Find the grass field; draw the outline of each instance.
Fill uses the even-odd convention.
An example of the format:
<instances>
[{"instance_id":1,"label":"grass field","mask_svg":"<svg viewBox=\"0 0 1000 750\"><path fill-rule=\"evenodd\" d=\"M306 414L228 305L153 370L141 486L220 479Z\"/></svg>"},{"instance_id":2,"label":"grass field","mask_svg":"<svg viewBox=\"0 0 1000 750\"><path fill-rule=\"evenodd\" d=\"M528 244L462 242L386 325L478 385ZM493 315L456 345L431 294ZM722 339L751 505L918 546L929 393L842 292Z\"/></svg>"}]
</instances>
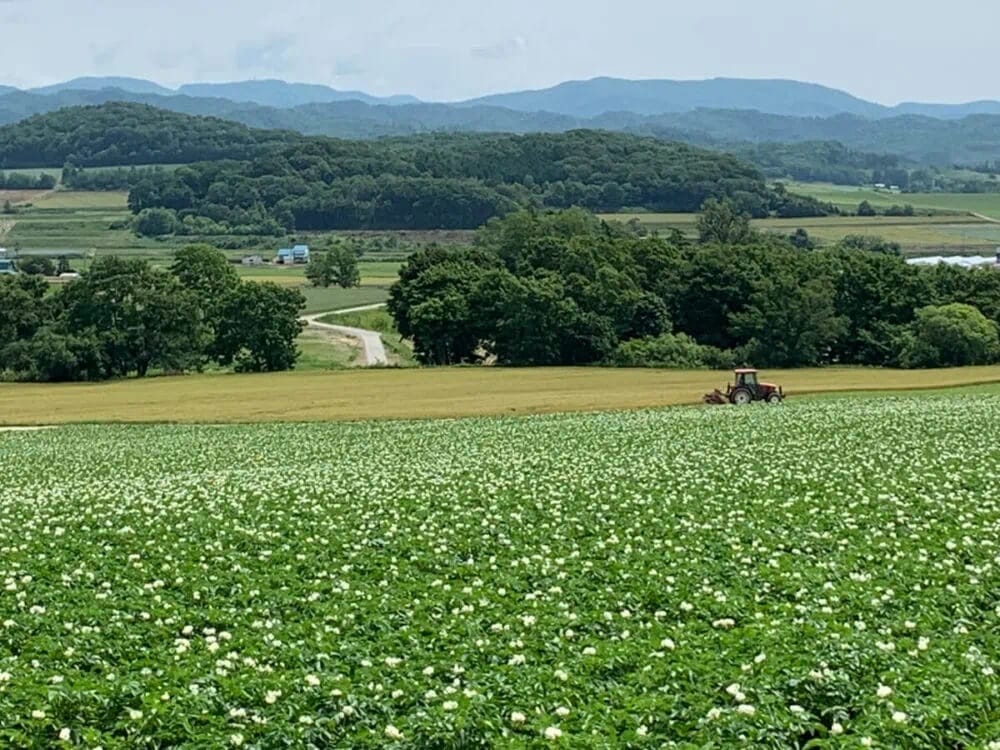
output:
<instances>
[{"instance_id":1,"label":"grass field","mask_svg":"<svg viewBox=\"0 0 1000 750\"><path fill-rule=\"evenodd\" d=\"M560 368L514 369L488 368L444 368L438 369L383 370L331 373L298 372L256 375L213 374L131 380L97 384L0 384L0 425L29 425L89 422L212 423L427 418L636 409L698 403L703 394L720 386L733 375L722 372ZM927 389L1000 382L1000 366L923 371L900 371L865 369L821 369L766 372L766 378L783 385L790 397L821 392Z\"/></svg>"},{"instance_id":2,"label":"grass field","mask_svg":"<svg viewBox=\"0 0 1000 750\"><path fill-rule=\"evenodd\" d=\"M1000 221L1000 193L967 194L963 193L892 193L884 191L823 183L806 183L790 182L785 184L791 192L808 195L843 208L855 210L861 202L866 200L876 208L887 208L891 206L909 204L919 210L949 211L959 213L978 213Z\"/></svg>"},{"instance_id":3,"label":"grass field","mask_svg":"<svg viewBox=\"0 0 1000 750\"><path fill-rule=\"evenodd\" d=\"M286 286L301 286L308 283L305 274L305 266L293 266L286 268L279 266L268 266L246 267L240 266L237 271L241 277L248 279L273 282ZM389 286L398 279L398 272L403 263L399 261L367 261L363 260L358 263L361 276L361 282L363 286Z\"/></svg>"},{"instance_id":4,"label":"grass field","mask_svg":"<svg viewBox=\"0 0 1000 750\"><path fill-rule=\"evenodd\" d=\"M342 289L337 287L325 288L318 288L306 286L299 289L306 298L306 313L314 313L345 309L384 302L388 299L388 290L383 287L365 286L349 289Z\"/></svg>"},{"instance_id":5,"label":"grass field","mask_svg":"<svg viewBox=\"0 0 1000 750\"><path fill-rule=\"evenodd\" d=\"M0 436L4 478L0 486L0 746L12 748L570 748L882 748L992 748L1000 733L1000 570L997 566L1000 481L990 462L1000 438L1000 393L792 401L783 408L683 409L608 414L387 423L220 426L85 426ZM344 379L328 376L328 389L352 395Z\"/></svg>"},{"instance_id":6,"label":"grass field","mask_svg":"<svg viewBox=\"0 0 1000 750\"><path fill-rule=\"evenodd\" d=\"M840 216L797 219L763 219L753 221L754 227L761 231L791 234L798 228L805 228L813 238L823 243L832 244L850 234L880 236L899 243L908 255L933 254L941 250L957 253L990 253L1000 242L1000 223L995 223L969 215L950 215L907 217L868 217ZM649 229L664 233L674 228L692 237L696 234L696 214L625 213L601 215L604 219L624 221L636 219Z\"/></svg>"}]
</instances>

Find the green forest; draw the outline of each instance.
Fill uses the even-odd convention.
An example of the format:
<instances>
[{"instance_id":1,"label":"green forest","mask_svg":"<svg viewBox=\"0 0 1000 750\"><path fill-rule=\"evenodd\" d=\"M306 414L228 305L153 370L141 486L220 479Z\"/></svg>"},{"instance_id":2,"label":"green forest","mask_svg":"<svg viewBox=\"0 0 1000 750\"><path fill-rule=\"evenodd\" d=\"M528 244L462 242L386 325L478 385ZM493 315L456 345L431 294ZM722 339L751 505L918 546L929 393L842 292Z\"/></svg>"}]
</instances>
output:
<instances>
[{"instance_id":1,"label":"green forest","mask_svg":"<svg viewBox=\"0 0 1000 750\"><path fill-rule=\"evenodd\" d=\"M993 270L910 266L889 246L875 244L864 250L852 243L821 250L804 249L779 236L757 234L730 204L712 204L699 222L700 242L635 236L627 226L605 223L580 210L551 213L519 212L486 225L471 248L428 248L411 257L391 292L389 308L401 333L414 341L416 354L426 364L449 364L490 360L513 366L605 364L691 368L750 364L763 367L800 367L835 364L904 367L929 367L993 363L1000 358L1000 275Z\"/></svg>"},{"instance_id":2,"label":"green forest","mask_svg":"<svg viewBox=\"0 0 1000 750\"><path fill-rule=\"evenodd\" d=\"M757 169L734 157L684 145L600 131L575 131L563 134L509 135L446 134L376 141L321 139L265 148L249 161L210 162L146 174L132 187L128 201L143 234L196 232L204 234L238 233L247 227L262 234L295 230L476 228L490 219L524 207L563 208L577 206L596 211L617 211L625 207L668 212L695 212L710 198L727 198L751 216L805 217L835 213L833 206L769 187Z\"/></svg>"}]
</instances>

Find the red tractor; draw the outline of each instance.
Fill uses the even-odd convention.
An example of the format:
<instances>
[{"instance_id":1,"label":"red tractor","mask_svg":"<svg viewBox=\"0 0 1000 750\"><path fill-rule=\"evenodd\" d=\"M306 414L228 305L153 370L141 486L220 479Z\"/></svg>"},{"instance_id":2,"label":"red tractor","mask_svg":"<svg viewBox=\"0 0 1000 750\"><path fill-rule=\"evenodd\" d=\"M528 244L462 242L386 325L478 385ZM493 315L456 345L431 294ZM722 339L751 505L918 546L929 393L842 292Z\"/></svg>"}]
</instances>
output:
<instances>
[{"instance_id":1,"label":"red tractor","mask_svg":"<svg viewBox=\"0 0 1000 750\"><path fill-rule=\"evenodd\" d=\"M735 374L735 379L733 384L727 386L725 393L717 390L705 396L703 401L707 404L720 404L747 405L754 401L761 401L771 404L780 404L784 399L783 388L774 384L759 382L758 377L758 371L754 369L736 369Z\"/></svg>"}]
</instances>

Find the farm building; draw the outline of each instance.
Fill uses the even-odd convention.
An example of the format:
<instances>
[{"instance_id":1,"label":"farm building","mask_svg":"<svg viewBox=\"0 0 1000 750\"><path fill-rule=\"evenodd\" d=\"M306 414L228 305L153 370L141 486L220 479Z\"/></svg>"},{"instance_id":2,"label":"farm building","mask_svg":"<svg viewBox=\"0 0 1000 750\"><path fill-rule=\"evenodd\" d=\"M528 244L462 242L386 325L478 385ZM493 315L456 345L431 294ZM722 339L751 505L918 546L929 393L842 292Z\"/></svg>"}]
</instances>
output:
<instances>
[{"instance_id":1,"label":"farm building","mask_svg":"<svg viewBox=\"0 0 1000 750\"><path fill-rule=\"evenodd\" d=\"M7 250L4 248L0 248L0 275L10 275L18 273L16 266L11 258L7 257Z\"/></svg>"},{"instance_id":2,"label":"farm building","mask_svg":"<svg viewBox=\"0 0 1000 750\"><path fill-rule=\"evenodd\" d=\"M285 248L279 249L275 262L282 265L303 264L309 263L310 251L308 245L296 245L292 248Z\"/></svg>"}]
</instances>

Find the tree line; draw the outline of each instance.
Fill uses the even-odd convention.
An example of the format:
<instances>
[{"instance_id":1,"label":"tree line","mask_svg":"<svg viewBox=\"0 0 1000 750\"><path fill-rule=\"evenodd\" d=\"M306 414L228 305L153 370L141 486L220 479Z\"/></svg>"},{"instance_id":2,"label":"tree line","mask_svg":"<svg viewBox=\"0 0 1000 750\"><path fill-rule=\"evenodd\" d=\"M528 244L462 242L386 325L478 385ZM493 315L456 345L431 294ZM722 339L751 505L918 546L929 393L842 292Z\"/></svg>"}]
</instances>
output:
<instances>
[{"instance_id":1,"label":"tree line","mask_svg":"<svg viewBox=\"0 0 1000 750\"><path fill-rule=\"evenodd\" d=\"M165 169L161 166L139 167L135 166L110 169L91 168L87 169L72 163L66 163L62 171L62 185L69 189L79 191L128 191L144 179L154 176Z\"/></svg>"},{"instance_id":2,"label":"tree line","mask_svg":"<svg viewBox=\"0 0 1000 750\"><path fill-rule=\"evenodd\" d=\"M158 223L184 233L194 222L203 233L241 233L240 226L269 227L272 231L355 229L470 229L522 207L551 208L583 207L595 211L616 211L626 208L672 212L695 212L708 198L727 198L753 216L822 216L837 210L811 198L771 190L757 169L731 156L679 144L599 131L576 131L562 134L508 135L437 135L370 142L323 139L266 148L249 161L216 161L145 175L130 189L129 206L139 217L148 210L170 211L173 219Z\"/></svg>"},{"instance_id":3,"label":"tree line","mask_svg":"<svg viewBox=\"0 0 1000 750\"><path fill-rule=\"evenodd\" d=\"M152 372L178 373L199 370L212 365L230 367L239 372L281 371L294 367L298 354L295 341L302 327L298 319L305 302L300 292L273 284L242 282L223 254L209 246L193 245L178 252L173 265L164 271L141 259L100 256L79 278L52 290L42 277L24 274L0 277L0 378L44 382L99 380L131 376L143 377Z\"/></svg>"},{"instance_id":4,"label":"tree line","mask_svg":"<svg viewBox=\"0 0 1000 750\"><path fill-rule=\"evenodd\" d=\"M790 179L803 182L827 182L840 185L857 186L881 182L905 187L908 183L908 163L899 156L864 152L851 149L836 141L811 141L800 143L781 143L773 142L740 145L731 149L735 155L757 166L766 177L773 179Z\"/></svg>"},{"instance_id":5,"label":"tree line","mask_svg":"<svg viewBox=\"0 0 1000 750\"><path fill-rule=\"evenodd\" d=\"M683 367L744 365L794 367L839 364L915 367L987 363L1000 357L996 326L1000 319L1000 273L990 270L911 266L889 248L862 249L855 244L819 250L797 248L787 238L753 232L746 217L722 202L709 207L699 224L700 242L637 236L625 225L604 222L581 209L553 213L521 211L488 224L469 248L428 247L410 258L391 291L389 308L401 333L413 340L418 358L428 365L491 361L508 365L568 365L600 363Z\"/></svg>"},{"instance_id":6,"label":"tree line","mask_svg":"<svg viewBox=\"0 0 1000 750\"><path fill-rule=\"evenodd\" d=\"M57 185L58 181L52 174L42 173L36 175L20 172L13 172L5 173L0 170L0 189L13 190L49 190L53 188Z\"/></svg>"}]
</instances>

